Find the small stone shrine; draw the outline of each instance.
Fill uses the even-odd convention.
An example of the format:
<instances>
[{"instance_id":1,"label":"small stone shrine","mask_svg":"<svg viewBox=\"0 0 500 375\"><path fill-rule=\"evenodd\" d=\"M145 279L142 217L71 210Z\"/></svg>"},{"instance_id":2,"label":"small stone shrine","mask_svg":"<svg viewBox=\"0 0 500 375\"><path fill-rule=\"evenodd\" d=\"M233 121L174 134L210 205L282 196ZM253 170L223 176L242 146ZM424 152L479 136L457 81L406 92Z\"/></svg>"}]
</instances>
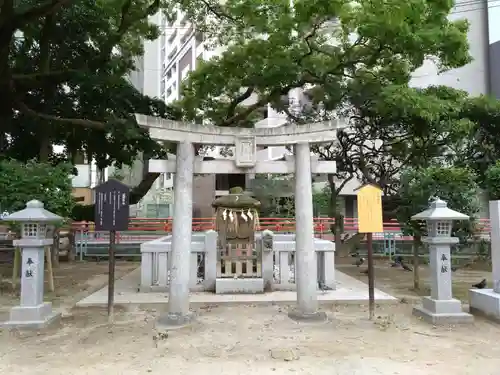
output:
<instances>
[{"instance_id":1,"label":"small stone shrine","mask_svg":"<svg viewBox=\"0 0 500 375\"><path fill-rule=\"evenodd\" d=\"M2 325L7 328L24 328L39 329L45 327L58 318L60 314L53 312L51 302L43 302L44 292L44 248L53 244L53 239L46 236L52 229L52 224L62 220L62 218L44 209L43 203L33 199L27 203L25 209L11 214L3 218L4 221L15 222L21 224L21 239L13 241L13 245L21 248L22 258L21 292L20 305L12 308L10 312L10 319Z\"/></svg>"},{"instance_id":2,"label":"small stone shrine","mask_svg":"<svg viewBox=\"0 0 500 375\"><path fill-rule=\"evenodd\" d=\"M216 230L218 234L217 247L217 266L216 293L256 293L264 291L264 281L262 275L262 254L260 247L256 246L255 235L259 221L258 209L260 208L260 202L244 192L240 186L231 189L229 194L218 198L212 204L216 211L215 216Z\"/></svg>"}]
</instances>

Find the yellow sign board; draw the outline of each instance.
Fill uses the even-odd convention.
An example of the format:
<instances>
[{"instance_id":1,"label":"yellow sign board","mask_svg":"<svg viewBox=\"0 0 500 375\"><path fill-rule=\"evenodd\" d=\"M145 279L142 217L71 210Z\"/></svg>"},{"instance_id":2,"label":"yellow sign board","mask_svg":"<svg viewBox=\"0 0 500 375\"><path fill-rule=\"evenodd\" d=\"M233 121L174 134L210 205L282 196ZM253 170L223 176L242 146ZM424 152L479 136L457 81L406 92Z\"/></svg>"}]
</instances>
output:
<instances>
[{"instance_id":1,"label":"yellow sign board","mask_svg":"<svg viewBox=\"0 0 500 375\"><path fill-rule=\"evenodd\" d=\"M357 199L358 211L358 233L379 233L383 232L382 199L381 201L382 193L381 189L374 185L368 184L358 189Z\"/></svg>"}]
</instances>

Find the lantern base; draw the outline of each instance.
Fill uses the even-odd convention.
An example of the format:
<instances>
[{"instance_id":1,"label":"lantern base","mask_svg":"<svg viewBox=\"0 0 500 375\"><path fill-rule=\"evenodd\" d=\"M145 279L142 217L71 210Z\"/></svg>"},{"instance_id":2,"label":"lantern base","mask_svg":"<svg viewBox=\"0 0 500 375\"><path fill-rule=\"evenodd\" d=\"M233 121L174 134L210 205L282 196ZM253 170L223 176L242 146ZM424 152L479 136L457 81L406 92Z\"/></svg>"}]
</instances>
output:
<instances>
[{"instance_id":1,"label":"lantern base","mask_svg":"<svg viewBox=\"0 0 500 375\"><path fill-rule=\"evenodd\" d=\"M52 306L50 302L47 302L40 305L31 307L20 306L13 307L10 312L10 320L1 324L2 327L8 329L42 329L56 322L61 317L61 313L55 312L52 311Z\"/></svg>"},{"instance_id":2,"label":"lantern base","mask_svg":"<svg viewBox=\"0 0 500 375\"><path fill-rule=\"evenodd\" d=\"M469 304L471 313L481 315L500 323L500 293L496 293L493 289L470 289L469 292Z\"/></svg>"},{"instance_id":3,"label":"lantern base","mask_svg":"<svg viewBox=\"0 0 500 375\"><path fill-rule=\"evenodd\" d=\"M462 309L461 303L458 299L442 300L435 300L430 297L424 297L422 306L413 307L413 315L421 318L426 322L437 325L442 324L462 324L473 323L474 318L471 314L463 312Z\"/></svg>"}]
</instances>

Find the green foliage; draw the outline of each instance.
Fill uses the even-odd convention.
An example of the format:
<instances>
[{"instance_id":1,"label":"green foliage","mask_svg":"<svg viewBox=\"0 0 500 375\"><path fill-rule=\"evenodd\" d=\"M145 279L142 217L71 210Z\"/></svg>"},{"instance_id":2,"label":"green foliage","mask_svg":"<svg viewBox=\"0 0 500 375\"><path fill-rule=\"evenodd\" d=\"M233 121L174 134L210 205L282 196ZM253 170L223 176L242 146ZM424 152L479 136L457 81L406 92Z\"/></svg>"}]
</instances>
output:
<instances>
[{"instance_id":1,"label":"green foliage","mask_svg":"<svg viewBox=\"0 0 500 375\"><path fill-rule=\"evenodd\" d=\"M326 186L320 190L313 190L313 203L314 215L317 217L324 216L328 217L331 211L330 208L330 190L329 186Z\"/></svg>"},{"instance_id":2,"label":"green foliage","mask_svg":"<svg viewBox=\"0 0 500 375\"><path fill-rule=\"evenodd\" d=\"M472 220L466 223L458 223L454 231L455 235L464 238L472 233L474 218L479 211L480 205L478 195L479 191L479 187L476 182L476 175L466 168L431 166L430 167L417 169L409 169L404 171L401 177L401 181L398 193L399 197L397 212L397 217L402 226L405 233L411 235L422 235L421 228L418 223L411 220L412 216L428 208L430 197L438 197L444 200L448 203L448 207L459 212L469 215Z\"/></svg>"},{"instance_id":3,"label":"green foliage","mask_svg":"<svg viewBox=\"0 0 500 375\"><path fill-rule=\"evenodd\" d=\"M469 134L464 138L462 149L457 150L460 157L459 161L464 165L470 166L477 174L480 185L487 190L494 187L488 183L487 170L500 160L500 125L500 101L488 96L480 96L475 98L471 98L463 103L462 115L471 120L474 125Z\"/></svg>"},{"instance_id":4,"label":"green foliage","mask_svg":"<svg viewBox=\"0 0 500 375\"><path fill-rule=\"evenodd\" d=\"M450 21L448 16L453 6L453 1L403 0L362 0L355 3L345 0L298 0L291 3L287 0L260 3L253 0L230 0L222 3L216 0L181 0L180 4L203 32L208 43L229 45L223 54L201 64L188 78L183 87L183 98L178 104L187 120L202 118L222 126L246 126L249 119L268 105L287 115L289 122L302 123L341 117L351 124L348 130L340 130L336 141L312 149L323 158L337 162L337 173L331 176L331 202L335 202L344 182L356 178L363 182L373 182L381 186L387 196L395 192L401 169L416 166L424 167L436 162L443 163L457 155L454 150L473 130L475 124L462 111L468 97L465 92L444 87L410 88L410 75L428 59L434 60L442 71L463 66L469 62L466 20ZM305 97L291 104L286 95L295 88L305 88ZM256 99L249 105L248 98Z\"/></svg>"},{"instance_id":5,"label":"green foliage","mask_svg":"<svg viewBox=\"0 0 500 375\"><path fill-rule=\"evenodd\" d=\"M291 89L314 85L312 96L312 109L321 104L326 111L337 110L344 104L346 92L370 85L374 91L389 84L407 84L411 73L423 63L426 58L435 58L441 70L463 66L470 61L466 32L468 28L466 20L450 21L447 17L453 5L453 1L403 0L362 0L355 3L345 0L298 0L293 2L293 9L288 0L279 0L268 3L251 0L232 0L221 3L217 0L181 0L180 4L204 33L208 43L230 45L222 55L202 64L191 74L183 89L183 98L180 104L188 120L202 116L219 125L242 126L250 114L268 104L279 110L289 110L289 102L282 99ZM252 95L257 99L253 105L241 104Z\"/></svg>"},{"instance_id":6,"label":"green foliage","mask_svg":"<svg viewBox=\"0 0 500 375\"><path fill-rule=\"evenodd\" d=\"M139 154L147 158L165 156L165 149L149 138L148 132L138 126L133 115L139 113L174 119L180 114L160 100L145 96L126 78L137 69L144 70L142 58L144 40L154 40L160 36L161 29L148 19L160 11L169 16L174 3L163 0L85 0L75 1L57 0L49 1L21 0L2 3L0 11L0 88L5 99L0 106L0 160L13 159L23 162L35 159L55 165L61 162L74 164L84 156L95 161L100 169L114 164L118 169L124 164L130 165ZM158 175L148 174L137 188L131 191L131 202L136 203L147 191ZM64 154L55 154L52 148L54 144L64 146Z\"/></svg>"},{"instance_id":7,"label":"green foliage","mask_svg":"<svg viewBox=\"0 0 500 375\"><path fill-rule=\"evenodd\" d=\"M443 163L454 157L453 146L461 144L464 138L469 135L473 125L469 119L463 117L461 106L467 97L465 92L442 86L433 86L421 89L392 84L372 91L370 85L359 87L358 91L351 91L348 97L352 106L344 113L351 118L351 128L339 131L337 144L330 146L329 155L337 162L339 173L356 174L360 175L362 181L375 183L382 187L386 194L394 193L393 186L397 186L401 169L413 166L424 167L436 162ZM375 138L380 142L372 142Z\"/></svg>"},{"instance_id":8,"label":"green foliage","mask_svg":"<svg viewBox=\"0 0 500 375\"><path fill-rule=\"evenodd\" d=\"M107 178L112 179L114 179L119 181L123 181L125 177L123 171L116 169L115 169L112 174Z\"/></svg>"},{"instance_id":9,"label":"green foliage","mask_svg":"<svg viewBox=\"0 0 500 375\"><path fill-rule=\"evenodd\" d=\"M256 175L251 184L251 189L256 199L261 202L260 215L262 217L294 217L295 213L294 204L294 181L290 176L270 175Z\"/></svg>"},{"instance_id":10,"label":"green foliage","mask_svg":"<svg viewBox=\"0 0 500 375\"><path fill-rule=\"evenodd\" d=\"M0 110L0 127L3 137L0 148L0 157L26 161L33 158L54 163L65 161L74 162L75 155L84 153L94 159L100 168L114 165L130 164L141 151L148 156L163 156L163 151L135 121L132 113L141 113L170 118L176 117L174 112L161 101L143 95L125 77L134 70L137 59L143 52L143 40L155 40L160 34L159 28L148 21L148 17L160 11L170 13L171 2L152 0L125 0L97 1L85 0L74 2L55 0L50 8L44 8L32 0L23 0L3 5L0 11L0 29L5 26L2 20L11 19L13 14L19 14L17 29L11 30L11 35L3 33L2 48L7 48L8 55L0 55L0 84L7 99ZM65 145L65 155L53 155L51 144ZM13 38L16 31L22 33L22 37Z\"/></svg>"},{"instance_id":11,"label":"green foliage","mask_svg":"<svg viewBox=\"0 0 500 375\"><path fill-rule=\"evenodd\" d=\"M70 164L60 164L54 167L49 164L43 163L29 162L25 164L16 161L8 160L4 160L0 162L0 209L10 213L25 208L26 203L32 199L36 199L44 203L44 207L48 210L65 218L69 217L74 205L74 200L72 194L71 178L72 168Z\"/></svg>"},{"instance_id":12,"label":"green foliage","mask_svg":"<svg viewBox=\"0 0 500 375\"><path fill-rule=\"evenodd\" d=\"M500 161L498 161L492 165L486 170L485 177L485 184L490 201L491 200L500 200Z\"/></svg>"}]
</instances>

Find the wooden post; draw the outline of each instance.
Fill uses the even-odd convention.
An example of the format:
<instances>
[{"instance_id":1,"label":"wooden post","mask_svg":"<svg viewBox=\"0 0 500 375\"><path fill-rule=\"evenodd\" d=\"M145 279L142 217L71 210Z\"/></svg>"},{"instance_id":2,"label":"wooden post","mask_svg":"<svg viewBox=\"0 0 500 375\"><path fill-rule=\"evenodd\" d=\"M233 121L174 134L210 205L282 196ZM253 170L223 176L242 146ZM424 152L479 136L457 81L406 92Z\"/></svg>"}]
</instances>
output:
<instances>
[{"instance_id":1,"label":"wooden post","mask_svg":"<svg viewBox=\"0 0 500 375\"><path fill-rule=\"evenodd\" d=\"M368 286L369 302L369 318L373 320L374 316L375 303L374 296L374 276L373 253L373 233L384 233L383 225L382 204L381 200L382 190L377 186L371 184L367 184L358 189L357 199L358 209L358 233L366 233L367 237L368 278L369 280Z\"/></svg>"},{"instance_id":2,"label":"wooden post","mask_svg":"<svg viewBox=\"0 0 500 375\"><path fill-rule=\"evenodd\" d=\"M55 291L54 280L52 262L51 251L51 247L46 245L45 250L45 255L47 263L48 283L48 287L50 292L54 292Z\"/></svg>"},{"instance_id":3,"label":"wooden post","mask_svg":"<svg viewBox=\"0 0 500 375\"><path fill-rule=\"evenodd\" d=\"M76 245L76 234L74 229L70 228L67 235L68 241L68 247L67 252L68 262L71 263L75 261Z\"/></svg>"},{"instance_id":4,"label":"wooden post","mask_svg":"<svg viewBox=\"0 0 500 375\"><path fill-rule=\"evenodd\" d=\"M374 317L374 311L375 307L374 296L374 278L373 255L373 239L372 241L373 233L367 233L367 247L368 269L368 280L369 302L369 317L371 321Z\"/></svg>"},{"instance_id":5,"label":"wooden post","mask_svg":"<svg viewBox=\"0 0 500 375\"><path fill-rule=\"evenodd\" d=\"M109 231L109 251L108 290L108 322L113 323L114 305L115 258L115 253L116 235L117 231L124 231L128 230L129 212L129 198L130 188L126 185L116 180L111 179L95 188L95 221L94 231Z\"/></svg>"},{"instance_id":6,"label":"wooden post","mask_svg":"<svg viewBox=\"0 0 500 375\"><path fill-rule=\"evenodd\" d=\"M108 282L108 303L107 307L108 317L108 322L111 323L113 322L114 306L114 299L115 265L115 251L116 233L115 229L110 231L109 248L109 259Z\"/></svg>"},{"instance_id":7,"label":"wooden post","mask_svg":"<svg viewBox=\"0 0 500 375\"><path fill-rule=\"evenodd\" d=\"M55 228L54 230L53 239L53 245L52 245L50 253L52 257L52 266L56 268L59 267L59 256L60 236L59 229Z\"/></svg>"},{"instance_id":8,"label":"wooden post","mask_svg":"<svg viewBox=\"0 0 500 375\"><path fill-rule=\"evenodd\" d=\"M20 274L21 258L21 252L19 248L15 246L14 251L13 269L12 274L12 284L14 285L18 283L19 281Z\"/></svg>"}]
</instances>

